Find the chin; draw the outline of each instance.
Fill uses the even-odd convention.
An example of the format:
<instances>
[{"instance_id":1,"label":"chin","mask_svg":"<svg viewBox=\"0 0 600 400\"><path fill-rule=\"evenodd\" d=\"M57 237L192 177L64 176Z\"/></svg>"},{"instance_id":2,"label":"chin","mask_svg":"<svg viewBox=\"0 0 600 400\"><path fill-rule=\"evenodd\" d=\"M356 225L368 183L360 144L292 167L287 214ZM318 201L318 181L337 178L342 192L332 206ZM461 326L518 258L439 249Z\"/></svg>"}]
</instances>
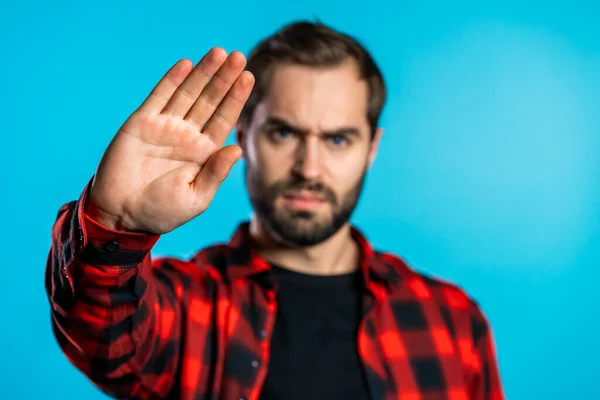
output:
<instances>
[{"instance_id":1,"label":"chin","mask_svg":"<svg viewBox=\"0 0 600 400\"><path fill-rule=\"evenodd\" d=\"M325 213L320 213L301 211L287 211L278 213L269 222L272 231L284 242L290 245L299 246L306 246L315 245L327 239L337 231L333 225L332 216Z\"/></svg>"},{"instance_id":2,"label":"chin","mask_svg":"<svg viewBox=\"0 0 600 400\"><path fill-rule=\"evenodd\" d=\"M281 221L286 221L291 224L303 226L312 225L316 226L331 223L332 218L330 210L310 210L294 209L286 207L281 208L276 210L277 219Z\"/></svg>"}]
</instances>

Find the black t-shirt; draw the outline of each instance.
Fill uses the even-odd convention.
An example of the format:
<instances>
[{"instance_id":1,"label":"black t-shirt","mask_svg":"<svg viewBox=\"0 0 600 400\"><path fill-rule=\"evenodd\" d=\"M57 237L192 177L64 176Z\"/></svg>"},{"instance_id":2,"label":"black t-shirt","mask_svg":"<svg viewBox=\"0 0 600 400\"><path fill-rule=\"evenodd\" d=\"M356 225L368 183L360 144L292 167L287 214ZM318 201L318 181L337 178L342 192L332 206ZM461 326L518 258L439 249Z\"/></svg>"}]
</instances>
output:
<instances>
[{"instance_id":1,"label":"black t-shirt","mask_svg":"<svg viewBox=\"0 0 600 400\"><path fill-rule=\"evenodd\" d=\"M280 287L277 293L278 310L271 345L270 358L267 376L259 400L354 400L369 399L362 363L358 355L357 337L361 314L360 273L355 273L332 276L318 276L299 273L273 266L274 278Z\"/></svg>"}]
</instances>

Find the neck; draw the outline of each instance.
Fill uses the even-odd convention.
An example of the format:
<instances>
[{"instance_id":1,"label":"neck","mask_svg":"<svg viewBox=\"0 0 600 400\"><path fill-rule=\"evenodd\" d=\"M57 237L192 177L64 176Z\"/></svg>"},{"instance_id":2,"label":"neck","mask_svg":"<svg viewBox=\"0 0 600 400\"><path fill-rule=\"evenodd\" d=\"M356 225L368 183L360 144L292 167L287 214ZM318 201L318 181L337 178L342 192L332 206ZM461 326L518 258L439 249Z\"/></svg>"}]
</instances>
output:
<instances>
[{"instance_id":1,"label":"neck","mask_svg":"<svg viewBox=\"0 0 600 400\"><path fill-rule=\"evenodd\" d=\"M316 275L335 275L353 272L359 267L359 249L357 243L351 238L351 228L348 222L332 236L324 242L312 246L302 247L289 247L277 240L257 218L253 217L250 223L250 234L257 247L258 254L266 260L281 267L298 272Z\"/></svg>"}]
</instances>

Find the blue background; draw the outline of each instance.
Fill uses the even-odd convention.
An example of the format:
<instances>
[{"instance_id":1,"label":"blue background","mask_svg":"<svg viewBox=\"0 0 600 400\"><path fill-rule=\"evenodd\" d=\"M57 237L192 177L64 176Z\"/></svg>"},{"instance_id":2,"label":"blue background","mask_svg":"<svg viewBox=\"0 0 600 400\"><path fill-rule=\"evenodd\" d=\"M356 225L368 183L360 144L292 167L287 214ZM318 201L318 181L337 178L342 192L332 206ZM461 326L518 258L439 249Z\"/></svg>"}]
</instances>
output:
<instances>
[{"instance_id":1,"label":"blue background","mask_svg":"<svg viewBox=\"0 0 600 400\"><path fill-rule=\"evenodd\" d=\"M419 6L396 2L312 0L294 3L272 1L172 2L160 1L49 2L3 3L0 9L0 97L2 149L2 253L0 398L45 399L106 398L64 359L50 332L49 306L42 286L51 227L60 204L78 197L115 131L173 62L184 56L196 61L214 44L247 52L256 41L293 19L316 17L361 39L373 53L386 75L390 95L381 123L387 132L354 221L378 247L398 253L417 269L458 283L479 301L493 324L505 390L509 399L600 399L599 372L600 184L600 7L597 2L549 2L485 1L458 2L424 1ZM238 222L251 212L242 180L242 164L237 165L205 214L160 240L154 254L186 257L205 245L227 239Z\"/></svg>"}]
</instances>

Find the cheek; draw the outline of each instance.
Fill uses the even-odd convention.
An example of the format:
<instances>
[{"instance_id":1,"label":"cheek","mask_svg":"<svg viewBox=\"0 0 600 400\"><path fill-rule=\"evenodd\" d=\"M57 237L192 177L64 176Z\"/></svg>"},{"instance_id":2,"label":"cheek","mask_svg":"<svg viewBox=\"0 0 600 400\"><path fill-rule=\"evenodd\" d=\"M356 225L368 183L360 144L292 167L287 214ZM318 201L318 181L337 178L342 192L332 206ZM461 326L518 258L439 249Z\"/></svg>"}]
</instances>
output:
<instances>
[{"instance_id":1,"label":"cheek","mask_svg":"<svg viewBox=\"0 0 600 400\"><path fill-rule=\"evenodd\" d=\"M359 181L365 170L367 159L365 155L361 153L361 154L352 153L336 159L332 159L330 163L329 174L330 175L333 188L339 195L343 195L354 188Z\"/></svg>"},{"instance_id":2,"label":"cheek","mask_svg":"<svg viewBox=\"0 0 600 400\"><path fill-rule=\"evenodd\" d=\"M249 147L249 151L250 155L247 160L251 168L261 175L266 183L273 183L279 181L288 177L293 166L293 158L281 150L269 145L265 140L255 140Z\"/></svg>"}]
</instances>

